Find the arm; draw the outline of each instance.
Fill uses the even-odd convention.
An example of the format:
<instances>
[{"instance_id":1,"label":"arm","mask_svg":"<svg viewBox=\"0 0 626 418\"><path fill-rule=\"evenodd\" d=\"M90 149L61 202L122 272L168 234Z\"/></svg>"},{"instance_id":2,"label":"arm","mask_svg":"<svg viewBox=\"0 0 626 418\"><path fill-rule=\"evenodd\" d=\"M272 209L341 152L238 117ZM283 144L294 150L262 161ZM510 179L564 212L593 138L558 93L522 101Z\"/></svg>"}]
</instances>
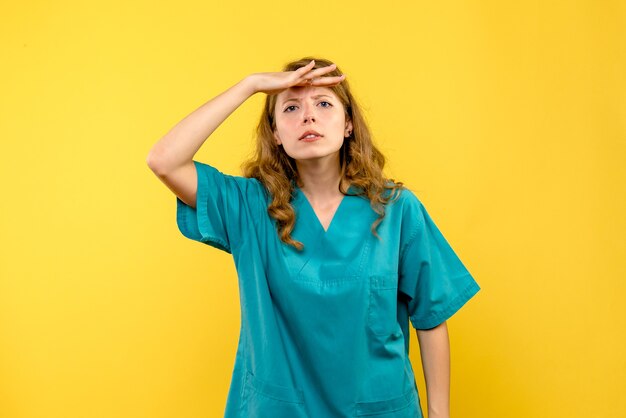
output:
<instances>
[{"instance_id":1,"label":"arm","mask_svg":"<svg viewBox=\"0 0 626 418\"><path fill-rule=\"evenodd\" d=\"M335 69L333 65L313 69L314 60L310 63L293 71L254 73L246 77L230 88L204 104L186 117L176 125L151 148L146 161L150 168L168 188L174 192L182 201L191 207L196 207L197 175L193 157L206 140L222 122L248 98L258 92L276 94L290 87L307 85L326 86L336 85L343 80L344 76L314 78ZM312 84L308 84L309 79L316 79Z\"/></svg>"},{"instance_id":2,"label":"arm","mask_svg":"<svg viewBox=\"0 0 626 418\"><path fill-rule=\"evenodd\" d=\"M187 116L176 125L152 147L147 158L147 163L153 172L161 177L185 165L190 165L195 154L206 140L224 120L246 100L256 92L249 76L207 102Z\"/></svg>"},{"instance_id":3,"label":"arm","mask_svg":"<svg viewBox=\"0 0 626 418\"><path fill-rule=\"evenodd\" d=\"M449 400L450 388L450 351L449 338L446 321L430 330L416 330L419 343L423 369L427 388L428 414L428 418L450 418L450 412Z\"/></svg>"}]
</instances>

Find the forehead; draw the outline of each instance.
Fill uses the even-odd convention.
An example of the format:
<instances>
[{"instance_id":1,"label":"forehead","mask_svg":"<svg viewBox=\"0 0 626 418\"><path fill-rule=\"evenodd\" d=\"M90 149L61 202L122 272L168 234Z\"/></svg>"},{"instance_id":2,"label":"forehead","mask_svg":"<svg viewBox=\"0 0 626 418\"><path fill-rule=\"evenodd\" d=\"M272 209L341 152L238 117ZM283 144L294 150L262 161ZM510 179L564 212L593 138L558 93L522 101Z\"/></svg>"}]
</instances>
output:
<instances>
[{"instance_id":1,"label":"forehead","mask_svg":"<svg viewBox=\"0 0 626 418\"><path fill-rule=\"evenodd\" d=\"M307 86L294 86L296 87L291 87L279 93L277 97L277 103L282 104L288 101L293 100L301 101L310 98L320 95L325 95L337 99L337 97L334 92L330 88L321 86L315 86L311 87Z\"/></svg>"}]
</instances>

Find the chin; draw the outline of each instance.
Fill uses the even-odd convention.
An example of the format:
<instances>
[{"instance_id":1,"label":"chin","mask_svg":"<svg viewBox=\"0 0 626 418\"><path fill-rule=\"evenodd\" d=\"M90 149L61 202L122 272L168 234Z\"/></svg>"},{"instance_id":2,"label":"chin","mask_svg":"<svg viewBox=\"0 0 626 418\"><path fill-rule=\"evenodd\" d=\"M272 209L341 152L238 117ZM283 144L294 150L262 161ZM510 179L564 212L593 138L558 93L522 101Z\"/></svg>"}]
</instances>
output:
<instances>
[{"instance_id":1,"label":"chin","mask_svg":"<svg viewBox=\"0 0 626 418\"><path fill-rule=\"evenodd\" d=\"M317 146L318 144L304 144L308 146L311 145L310 149L298 149L296 153L291 152L292 150L285 150L286 153L292 158L296 160L301 160L321 158L331 156L334 154L338 155L341 149L343 142L342 143L330 150L323 146Z\"/></svg>"},{"instance_id":2,"label":"chin","mask_svg":"<svg viewBox=\"0 0 626 418\"><path fill-rule=\"evenodd\" d=\"M299 153L295 155L290 155L290 157L296 160L315 160L330 157L334 155L339 156L339 150L328 152L322 151L324 150L320 150L317 153L316 150L312 150L309 152L305 152Z\"/></svg>"}]
</instances>

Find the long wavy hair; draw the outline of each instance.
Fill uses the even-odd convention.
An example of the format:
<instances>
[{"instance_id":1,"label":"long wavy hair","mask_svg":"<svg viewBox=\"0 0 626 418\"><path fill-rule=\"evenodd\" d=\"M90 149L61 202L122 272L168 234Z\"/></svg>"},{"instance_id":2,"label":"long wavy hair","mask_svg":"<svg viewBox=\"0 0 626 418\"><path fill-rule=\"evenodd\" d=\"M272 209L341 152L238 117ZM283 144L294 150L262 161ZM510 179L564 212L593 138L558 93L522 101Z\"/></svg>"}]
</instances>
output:
<instances>
[{"instance_id":1,"label":"long wavy hair","mask_svg":"<svg viewBox=\"0 0 626 418\"><path fill-rule=\"evenodd\" d=\"M370 206L380 216L372 223L371 232L379 239L376 229L385 216L385 205L399 197L403 183L384 178L383 171L385 156L373 145L372 136L359 106L351 92L348 82L345 78L341 83L329 87L341 101L345 112L346 121L352 120L353 128L351 135L345 139L339 153L341 179L338 190L344 195L349 195L342 188L342 184L351 184L360 191L355 195L366 197L370 202ZM257 138L255 154L248 160L242 163L241 168L245 177L259 179L273 199L267 208L268 214L275 219L279 237L285 243L293 246L300 251L305 247L302 243L293 239L291 233L295 225L295 211L291 203L296 184L301 184L295 162L274 139L273 132L276 128L275 109L277 94L267 94L264 106L256 131ZM308 56L288 63L284 66L282 71L294 71L315 59L315 69L333 64L329 60ZM338 76L343 73L338 66L323 76Z\"/></svg>"}]
</instances>

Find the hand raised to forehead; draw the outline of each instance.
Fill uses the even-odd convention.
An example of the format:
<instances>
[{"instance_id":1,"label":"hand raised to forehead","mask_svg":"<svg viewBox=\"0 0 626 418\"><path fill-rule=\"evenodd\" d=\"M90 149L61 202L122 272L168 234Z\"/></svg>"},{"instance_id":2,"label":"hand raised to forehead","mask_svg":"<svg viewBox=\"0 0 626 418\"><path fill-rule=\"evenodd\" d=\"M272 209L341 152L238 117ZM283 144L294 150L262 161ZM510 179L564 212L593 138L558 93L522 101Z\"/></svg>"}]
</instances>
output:
<instances>
[{"instance_id":1,"label":"hand raised to forehead","mask_svg":"<svg viewBox=\"0 0 626 418\"><path fill-rule=\"evenodd\" d=\"M249 76L252 81L254 92L263 92L267 94L277 94L286 89L297 86L323 86L328 87L336 85L345 79L345 74L338 76L322 76L335 70L336 65L334 64L314 69L315 62L313 60L308 64L292 71L255 73Z\"/></svg>"}]
</instances>

